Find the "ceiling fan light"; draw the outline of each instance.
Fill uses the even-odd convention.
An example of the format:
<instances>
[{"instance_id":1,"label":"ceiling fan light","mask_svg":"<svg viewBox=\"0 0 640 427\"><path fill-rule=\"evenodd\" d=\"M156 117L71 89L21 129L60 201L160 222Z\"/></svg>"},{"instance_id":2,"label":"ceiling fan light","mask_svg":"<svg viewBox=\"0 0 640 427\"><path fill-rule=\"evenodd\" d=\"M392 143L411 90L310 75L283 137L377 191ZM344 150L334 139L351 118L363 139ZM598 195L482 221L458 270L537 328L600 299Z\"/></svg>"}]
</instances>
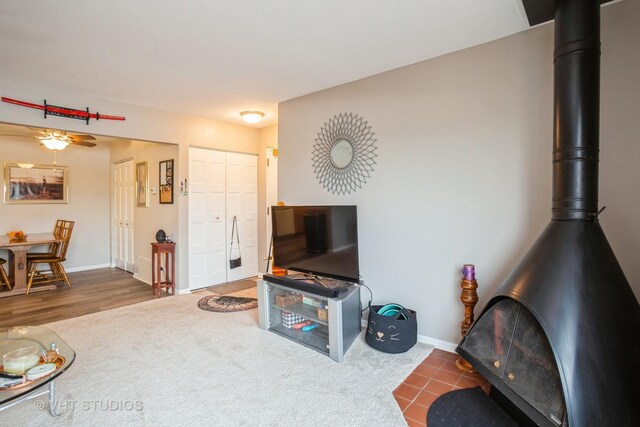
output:
<instances>
[{"instance_id":1,"label":"ceiling fan light","mask_svg":"<svg viewBox=\"0 0 640 427\"><path fill-rule=\"evenodd\" d=\"M68 142L57 138L51 137L52 138L47 138L41 139L42 144L49 149L59 151L57 150L62 150L68 146L69 144Z\"/></svg>"},{"instance_id":2,"label":"ceiling fan light","mask_svg":"<svg viewBox=\"0 0 640 427\"><path fill-rule=\"evenodd\" d=\"M264 113L263 113L259 111L244 111L240 113L240 114L242 118L246 123L251 124L255 124L260 122L264 116Z\"/></svg>"}]
</instances>

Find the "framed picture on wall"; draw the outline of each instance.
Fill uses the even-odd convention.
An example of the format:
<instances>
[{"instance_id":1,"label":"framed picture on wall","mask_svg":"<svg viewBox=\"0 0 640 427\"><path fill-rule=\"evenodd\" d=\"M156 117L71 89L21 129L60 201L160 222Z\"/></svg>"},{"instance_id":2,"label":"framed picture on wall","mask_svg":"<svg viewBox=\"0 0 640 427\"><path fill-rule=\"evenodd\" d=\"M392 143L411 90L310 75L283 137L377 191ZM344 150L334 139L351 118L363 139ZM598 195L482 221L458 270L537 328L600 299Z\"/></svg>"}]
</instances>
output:
<instances>
[{"instance_id":1,"label":"framed picture on wall","mask_svg":"<svg viewBox=\"0 0 640 427\"><path fill-rule=\"evenodd\" d=\"M149 163L145 161L136 163L136 207L148 207L149 199L148 195L149 193L148 165Z\"/></svg>"},{"instance_id":2,"label":"framed picture on wall","mask_svg":"<svg viewBox=\"0 0 640 427\"><path fill-rule=\"evenodd\" d=\"M161 204L173 204L173 193L174 185L173 187L174 167L174 159L159 162L159 179L160 201Z\"/></svg>"},{"instance_id":3,"label":"framed picture on wall","mask_svg":"<svg viewBox=\"0 0 640 427\"><path fill-rule=\"evenodd\" d=\"M68 167L57 165L38 165L23 163L16 163L4 162L4 202L7 204L37 204L68 203Z\"/></svg>"}]
</instances>

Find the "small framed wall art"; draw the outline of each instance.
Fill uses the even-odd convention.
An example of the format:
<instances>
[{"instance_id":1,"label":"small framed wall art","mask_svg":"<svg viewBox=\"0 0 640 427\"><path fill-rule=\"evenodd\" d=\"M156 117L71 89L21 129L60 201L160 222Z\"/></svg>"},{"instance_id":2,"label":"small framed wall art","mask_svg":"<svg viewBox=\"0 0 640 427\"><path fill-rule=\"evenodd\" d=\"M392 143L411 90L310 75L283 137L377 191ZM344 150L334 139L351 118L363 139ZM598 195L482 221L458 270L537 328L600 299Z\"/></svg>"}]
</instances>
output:
<instances>
[{"instance_id":1,"label":"small framed wall art","mask_svg":"<svg viewBox=\"0 0 640 427\"><path fill-rule=\"evenodd\" d=\"M149 195L148 162L136 162L135 176L136 184L136 207L148 207L149 201Z\"/></svg>"},{"instance_id":2,"label":"small framed wall art","mask_svg":"<svg viewBox=\"0 0 640 427\"><path fill-rule=\"evenodd\" d=\"M173 182L174 170L174 159L159 162L159 180L160 200L160 204L173 204L174 200L173 196L174 190Z\"/></svg>"},{"instance_id":3,"label":"small framed wall art","mask_svg":"<svg viewBox=\"0 0 640 427\"><path fill-rule=\"evenodd\" d=\"M22 163L16 163L4 162L4 202L7 204L37 204L68 203L68 189L69 179L67 166L53 165L38 165Z\"/></svg>"}]
</instances>

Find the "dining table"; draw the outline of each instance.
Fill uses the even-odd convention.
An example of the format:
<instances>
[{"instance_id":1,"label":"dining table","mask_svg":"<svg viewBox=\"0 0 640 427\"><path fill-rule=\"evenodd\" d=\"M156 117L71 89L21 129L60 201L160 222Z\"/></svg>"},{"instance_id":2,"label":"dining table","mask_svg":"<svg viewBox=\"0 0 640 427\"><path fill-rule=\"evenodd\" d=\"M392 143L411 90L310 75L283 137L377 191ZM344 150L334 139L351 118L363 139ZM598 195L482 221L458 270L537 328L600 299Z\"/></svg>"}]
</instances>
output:
<instances>
[{"instance_id":1,"label":"dining table","mask_svg":"<svg viewBox=\"0 0 640 427\"><path fill-rule=\"evenodd\" d=\"M49 245L56 242L62 242L63 239L57 237L52 233L36 233L26 235L24 239L12 239L7 236L0 236L0 249L7 249L9 252L9 258L8 262L9 270L9 279L13 284L12 291L0 292L0 298L18 295L25 294L27 290L27 279L28 273L27 256L27 252L34 247L38 246ZM33 288L29 292L34 292L57 289L57 285L46 285Z\"/></svg>"}]
</instances>

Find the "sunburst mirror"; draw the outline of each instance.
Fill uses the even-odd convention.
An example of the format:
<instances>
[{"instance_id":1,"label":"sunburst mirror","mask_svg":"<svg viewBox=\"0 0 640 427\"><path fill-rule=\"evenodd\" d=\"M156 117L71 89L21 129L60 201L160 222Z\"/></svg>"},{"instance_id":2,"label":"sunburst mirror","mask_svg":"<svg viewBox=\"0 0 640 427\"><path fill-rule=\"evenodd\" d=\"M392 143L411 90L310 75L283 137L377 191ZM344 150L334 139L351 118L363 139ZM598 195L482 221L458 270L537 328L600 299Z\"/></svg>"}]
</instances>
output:
<instances>
[{"instance_id":1,"label":"sunburst mirror","mask_svg":"<svg viewBox=\"0 0 640 427\"><path fill-rule=\"evenodd\" d=\"M367 122L357 115L351 113L337 114L323 125L317 135L313 149L313 167L317 178L324 188L334 194L350 194L363 186L373 171L377 155L374 134Z\"/></svg>"}]
</instances>

